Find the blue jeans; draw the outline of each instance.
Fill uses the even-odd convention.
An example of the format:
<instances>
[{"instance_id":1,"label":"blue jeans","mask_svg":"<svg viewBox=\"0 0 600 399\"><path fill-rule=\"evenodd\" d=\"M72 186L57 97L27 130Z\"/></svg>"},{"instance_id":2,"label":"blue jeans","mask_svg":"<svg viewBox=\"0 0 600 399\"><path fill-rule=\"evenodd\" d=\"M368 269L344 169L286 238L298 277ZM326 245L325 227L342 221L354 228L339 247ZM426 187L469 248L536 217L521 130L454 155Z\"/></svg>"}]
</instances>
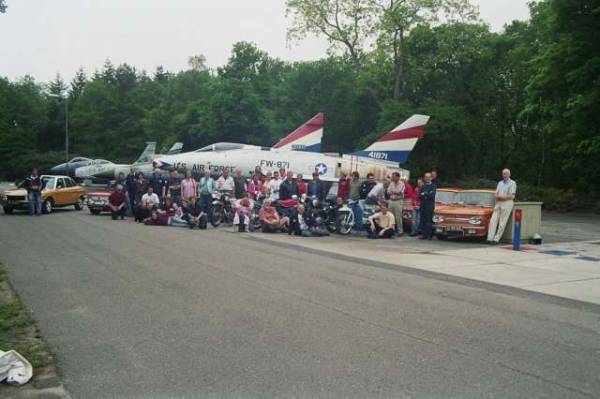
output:
<instances>
[{"instance_id":1,"label":"blue jeans","mask_svg":"<svg viewBox=\"0 0 600 399\"><path fill-rule=\"evenodd\" d=\"M420 229L420 209L418 208L413 208L412 213L412 220L411 233L414 234L418 234Z\"/></svg>"},{"instance_id":2,"label":"blue jeans","mask_svg":"<svg viewBox=\"0 0 600 399\"><path fill-rule=\"evenodd\" d=\"M354 215L355 222L354 223L353 229L356 231L362 231L363 227L363 211L358 201L351 205L351 209Z\"/></svg>"},{"instance_id":3,"label":"blue jeans","mask_svg":"<svg viewBox=\"0 0 600 399\"><path fill-rule=\"evenodd\" d=\"M199 204L202 210L207 213L210 209L212 204L212 194L200 194Z\"/></svg>"},{"instance_id":4,"label":"blue jeans","mask_svg":"<svg viewBox=\"0 0 600 399\"><path fill-rule=\"evenodd\" d=\"M37 214L41 214L41 193L39 192L33 192L33 191L28 193L29 211L30 215Z\"/></svg>"}]
</instances>

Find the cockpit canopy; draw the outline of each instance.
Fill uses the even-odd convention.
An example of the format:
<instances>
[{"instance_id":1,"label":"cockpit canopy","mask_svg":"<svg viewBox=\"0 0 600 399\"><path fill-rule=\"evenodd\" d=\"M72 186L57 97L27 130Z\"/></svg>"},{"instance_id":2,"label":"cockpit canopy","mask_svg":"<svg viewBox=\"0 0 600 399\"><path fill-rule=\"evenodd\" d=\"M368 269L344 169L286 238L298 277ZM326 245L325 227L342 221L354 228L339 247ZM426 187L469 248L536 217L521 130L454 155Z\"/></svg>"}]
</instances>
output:
<instances>
[{"instance_id":1,"label":"cockpit canopy","mask_svg":"<svg viewBox=\"0 0 600 399\"><path fill-rule=\"evenodd\" d=\"M218 142L220 143L215 143L204 147L197 150L194 152L203 152L220 151L224 151L244 149L260 149L267 150L271 148L252 145L243 144L239 143L223 142Z\"/></svg>"}]
</instances>

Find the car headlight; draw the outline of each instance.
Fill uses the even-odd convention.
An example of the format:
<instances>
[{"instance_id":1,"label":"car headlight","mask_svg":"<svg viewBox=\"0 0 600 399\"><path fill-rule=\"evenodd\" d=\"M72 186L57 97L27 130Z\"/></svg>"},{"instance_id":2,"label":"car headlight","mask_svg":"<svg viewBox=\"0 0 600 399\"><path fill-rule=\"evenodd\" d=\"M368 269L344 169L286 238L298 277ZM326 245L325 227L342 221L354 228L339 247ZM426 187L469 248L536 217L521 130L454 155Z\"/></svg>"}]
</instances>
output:
<instances>
[{"instance_id":1,"label":"car headlight","mask_svg":"<svg viewBox=\"0 0 600 399\"><path fill-rule=\"evenodd\" d=\"M473 216L469 218L469 222L470 224L479 225L482 223L481 217L479 216Z\"/></svg>"},{"instance_id":2,"label":"car headlight","mask_svg":"<svg viewBox=\"0 0 600 399\"><path fill-rule=\"evenodd\" d=\"M439 215L434 215L432 220L433 220L434 223L441 223L445 220L443 216Z\"/></svg>"}]
</instances>

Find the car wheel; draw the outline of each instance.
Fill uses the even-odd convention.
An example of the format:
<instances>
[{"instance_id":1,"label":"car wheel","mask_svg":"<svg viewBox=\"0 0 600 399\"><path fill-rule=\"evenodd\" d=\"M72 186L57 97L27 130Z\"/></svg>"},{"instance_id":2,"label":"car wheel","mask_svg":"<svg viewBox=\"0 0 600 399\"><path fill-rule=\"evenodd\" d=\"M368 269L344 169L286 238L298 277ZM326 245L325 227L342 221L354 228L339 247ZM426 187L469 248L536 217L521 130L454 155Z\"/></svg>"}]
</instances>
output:
<instances>
[{"instance_id":1,"label":"car wheel","mask_svg":"<svg viewBox=\"0 0 600 399\"><path fill-rule=\"evenodd\" d=\"M440 234L438 235L437 236L438 240L444 241L448 239L448 236L444 234Z\"/></svg>"},{"instance_id":2,"label":"car wheel","mask_svg":"<svg viewBox=\"0 0 600 399\"><path fill-rule=\"evenodd\" d=\"M82 196L75 205L74 203L74 206L75 210L80 211L83 209L84 205L84 199Z\"/></svg>"},{"instance_id":3,"label":"car wheel","mask_svg":"<svg viewBox=\"0 0 600 399\"><path fill-rule=\"evenodd\" d=\"M53 201L50 197L49 199L45 200L43 204L42 205L42 213L46 214L50 214L52 212L53 208Z\"/></svg>"},{"instance_id":4,"label":"car wheel","mask_svg":"<svg viewBox=\"0 0 600 399\"><path fill-rule=\"evenodd\" d=\"M90 209L90 213L94 215L98 215L102 212L98 209Z\"/></svg>"},{"instance_id":5,"label":"car wheel","mask_svg":"<svg viewBox=\"0 0 600 399\"><path fill-rule=\"evenodd\" d=\"M8 207L3 207L4 213L6 214L10 214L12 213L14 209L11 207L6 206Z\"/></svg>"}]
</instances>

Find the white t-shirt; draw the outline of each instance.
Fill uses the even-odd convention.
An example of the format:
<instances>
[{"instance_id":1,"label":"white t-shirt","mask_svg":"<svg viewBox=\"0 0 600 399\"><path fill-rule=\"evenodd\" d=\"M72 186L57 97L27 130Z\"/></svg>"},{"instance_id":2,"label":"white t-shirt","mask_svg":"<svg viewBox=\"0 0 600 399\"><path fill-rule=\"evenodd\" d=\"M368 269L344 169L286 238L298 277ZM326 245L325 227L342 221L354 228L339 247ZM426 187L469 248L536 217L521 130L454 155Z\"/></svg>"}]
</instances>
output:
<instances>
[{"instance_id":1,"label":"white t-shirt","mask_svg":"<svg viewBox=\"0 0 600 399\"><path fill-rule=\"evenodd\" d=\"M160 201L156 193L149 194L147 193L142 196L141 200L142 204L144 204L158 206Z\"/></svg>"},{"instance_id":2,"label":"white t-shirt","mask_svg":"<svg viewBox=\"0 0 600 399\"><path fill-rule=\"evenodd\" d=\"M504 179L500 181L499 182L496 189L496 194L498 195L507 196L505 195L510 195L514 196L516 193L517 186L515 181L509 178L506 182Z\"/></svg>"},{"instance_id":3,"label":"white t-shirt","mask_svg":"<svg viewBox=\"0 0 600 399\"><path fill-rule=\"evenodd\" d=\"M385 197L385 191L383 183L377 183L371 190L368 194L368 198L369 197L376 199L381 199Z\"/></svg>"},{"instance_id":4,"label":"white t-shirt","mask_svg":"<svg viewBox=\"0 0 600 399\"><path fill-rule=\"evenodd\" d=\"M271 194L270 195L269 199L272 201L278 200L279 198L279 190L282 180L272 179L269 182L269 190Z\"/></svg>"},{"instance_id":5,"label":"white t-shirt","mask_svg":"<svg viewBox=\"0 0 600 399\"><path fill-rule=\"evenodd\" d=\"M233 177L229 176L228 176L226 180L222 175L217 181L216 183L216 187L217 191L234 191L235 185L235 183Z\"/></svg>"}]
</instances>

